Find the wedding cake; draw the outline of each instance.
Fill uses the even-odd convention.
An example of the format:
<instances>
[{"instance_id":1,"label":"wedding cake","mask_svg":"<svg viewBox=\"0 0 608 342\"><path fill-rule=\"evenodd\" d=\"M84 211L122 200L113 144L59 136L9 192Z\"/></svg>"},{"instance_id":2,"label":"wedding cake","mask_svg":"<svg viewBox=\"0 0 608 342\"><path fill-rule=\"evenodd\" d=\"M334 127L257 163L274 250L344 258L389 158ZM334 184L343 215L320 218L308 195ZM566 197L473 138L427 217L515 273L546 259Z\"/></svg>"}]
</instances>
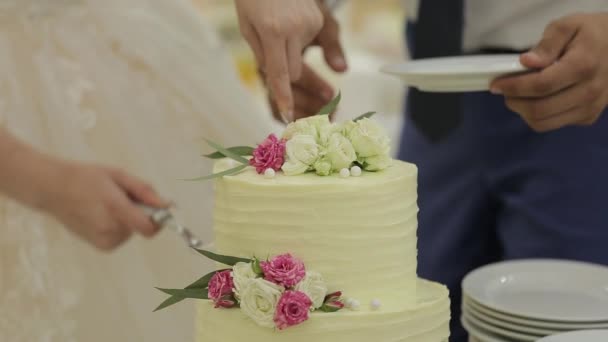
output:
<instances>
[{"instance_id":1,"label":"wedding cake","mask_svg":"<svg viewBox=\"0 0 608 342\"><path fill-rule=\"evenodd\" d=\"M389 157L388 138L370 117L371 113L344 124L331 124L326 116L318 116L291 123L281 138L271 135L255 149L241 147L227 148L211 143L218 151L209 157L229 157L217 160L213 176L216 188L214 224L216 253L199 251L224 266L183 290L163 290L171 296L163 307L187 298L204 298L197 305L197 342L229 341L292 342L368 341L389 342L444 342L449 338L450 304L446 287L417 277L417 169L415 165L393 160Z\"/></svg>"}]
</instances>

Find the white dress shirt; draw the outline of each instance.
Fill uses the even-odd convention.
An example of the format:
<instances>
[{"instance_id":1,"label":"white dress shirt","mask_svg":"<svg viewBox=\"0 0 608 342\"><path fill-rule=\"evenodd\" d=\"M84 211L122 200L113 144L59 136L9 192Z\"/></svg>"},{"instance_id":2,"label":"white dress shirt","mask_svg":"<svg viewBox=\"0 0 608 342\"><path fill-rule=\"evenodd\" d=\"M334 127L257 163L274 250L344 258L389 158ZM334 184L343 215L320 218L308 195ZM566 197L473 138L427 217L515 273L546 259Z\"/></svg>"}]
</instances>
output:
<instances>
[{"instance_id":1,"label":"white dress shirt","mask_svg":"<svg viewBox=\"0 0 608 342\"><path fill-rule=\"evenodd\" d=\"M465 0L465 22L463 42L464 51L473 51L483 48L507 48L517 50L522 50L532 47L539 41L546 26L554 20L570 14L586 12L608 11L608 0ZM418 11L419 0L403 0L405 4L408 17L415 22Z\"/></svg>"}]
</instances>

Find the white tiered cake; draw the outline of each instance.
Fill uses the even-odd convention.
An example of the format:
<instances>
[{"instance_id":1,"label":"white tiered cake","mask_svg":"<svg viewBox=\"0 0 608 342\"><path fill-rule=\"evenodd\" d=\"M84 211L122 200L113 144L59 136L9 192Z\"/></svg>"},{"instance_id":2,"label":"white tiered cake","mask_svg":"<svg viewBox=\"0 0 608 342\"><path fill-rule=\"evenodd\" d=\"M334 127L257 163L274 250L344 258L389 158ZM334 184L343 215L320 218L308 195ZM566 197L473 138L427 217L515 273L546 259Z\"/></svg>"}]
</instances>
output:
<instances>
[{"instance_id":1,"label":"white tiered cake","mask_svg":"<svg viewBox=\"0 0 608 342\"><path fill-rule=\"evenodd\" d=\"M417 278L417 169L415 165L392 160L389 153L389 139L369 113L342 124L331 123L327 114L335 110L339 96L315 116L289 124L281 138L271 135L255 148L241 147L225 148L213 142L208 143L218 151L207 157L218 159L213 174L199 179L217 179L214 224L216 253L198 249L203 255L218 262L219 268L183 289L159 289L171 296L156 309L161 309L187 298L208 299L198 303L197 342L236 341L263 342L332 342L337 341L360 342L444 342L449 338L450 305L447 287Z\"/></svg>"},{"instance_id":2,"label":"white tiered cake","mask_svg":"<svg viewBox=\"0 0 608 342\"><path fill-rule=\"evenodd\" d=\"M217 310L211 302L198 303L197 334L199 342L226 341L259 341L324 342L337 341L362 342L415 341L436 342L447 341L449 334L449 306L448 291L444 286L420 279L416 276L417 182L417 169L414 165L396 161L391 168L378 172L365 172L359 177L343 178L336 174L323 178L311 173L295 176L278 175L272 179L267 179L252 170L219 179L216 184L215 232L217 251L223 254L266 257L288 251L306 262L307 268L314 269L323 275L331 290L341 290L346 298L354 298L361 304L358 310L344 310L332 313L312 313L308 322L282 331L260 327L246 318L237 310ZM226 169L230 161L223 161L217 164L217 172Z\"/></svg>"}]
</instances>

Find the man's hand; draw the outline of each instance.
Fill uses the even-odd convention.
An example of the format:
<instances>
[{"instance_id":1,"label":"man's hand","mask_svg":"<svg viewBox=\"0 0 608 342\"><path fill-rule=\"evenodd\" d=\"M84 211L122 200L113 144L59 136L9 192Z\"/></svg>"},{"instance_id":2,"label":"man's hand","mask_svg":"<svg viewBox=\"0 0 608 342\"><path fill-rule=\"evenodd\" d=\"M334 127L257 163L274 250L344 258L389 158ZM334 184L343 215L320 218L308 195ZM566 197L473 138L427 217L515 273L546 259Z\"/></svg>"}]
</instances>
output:
<instances>
[{"instance_id":1,"label":"man's hand","mask_svg":"<svg viewBox=\"0 0 608 342\"><path fill-rule=\"evenodd\" d=\"M323 50L326 61L333 70L340 72L346 71L347 66L339 40L339 27L330 10L320 0L236 0L241 32L253 50L269 90L271 104L276 116L286 123L301 117L314 114L320 100L324 105L332 99L333 92L327 83L322 80L303 63L302 55L306 47L318 44Z\"/></svg>"},{"instance_id":2,"label":"man's hand","mask_svg":"<svg viewBox=\"0 0 608 342\"><path fill-rule=\"evenodd\" d=\"M275 99L281 115L285 121L290 121L293 117L293 100L290 86L291 82L296 81L301 77L302 69L302 52L315 38L323 26L323 16L316 0L235 0L241 32L253 50L259 67L266 74L266 81L273 98Z\"/></svg>"},{"instance_id":3,"label":"man's hand","mask_svg":"<svg viewBox=\"0 0 608 342\"><path fill-rule=\"evenodd\" d=\"M303 64L302 74L299 80L291 84L291 89L294 101L294 113L293 120L295 120L316 114L323 106L332 100L334 96L334 92L331 86L307 65ZM283 121L276 101L270 95L268 99L271 106L274 118L280 121Z\"/></svg>"},{"instance_id":4,"label":"man's hand","mask_svg":"<svg viewBox=\"0 0 608 342\"><path fill-rule=\"evenodd\" d=\"M608 13L572 15L555 21L547 27L539 44L529 52L521 55L521 63L527 67L541 70L528 74L507 77L496 80L491 84L491 91L496 94L504 94L508 107L521 115L531 128L539 132L551 131L568 125L591 125L597 120L608 104Z\"/></svg>"}]
</instances>

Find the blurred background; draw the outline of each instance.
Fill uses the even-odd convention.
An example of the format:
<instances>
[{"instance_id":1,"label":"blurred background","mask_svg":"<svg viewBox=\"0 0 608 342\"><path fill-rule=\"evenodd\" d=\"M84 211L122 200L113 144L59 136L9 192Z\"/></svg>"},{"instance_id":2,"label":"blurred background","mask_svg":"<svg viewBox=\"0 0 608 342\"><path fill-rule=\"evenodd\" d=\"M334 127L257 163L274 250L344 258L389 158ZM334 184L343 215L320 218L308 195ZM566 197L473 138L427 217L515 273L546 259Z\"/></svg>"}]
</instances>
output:
<instances>
[{"instance_id":1,"label":"blurred background","mask_svg":"<svg viewBox=\"0 0 608 342\"><path fill-rule=\"evenodd\" d=\"M386 128L392 139L393 147L392 152L397 152L398 136L402 127L402 107L405 88L399 80L393 77L379 72L380 67L385 64L403 61L407 54L404 45L404 30L405 10L400 0L346 0L334 11L341 26L341 35L349 66L348 73L339 75L331 71L326 65L318 48L310 48L306 55L306 61L338 90L343 94L341 105L336 120L341 121L351 118L368 111L378 111L376 118ZM243 82L263 107L267 110L266 93L258 77L254 58L247 44L240 35L237 18L232 0L194 0L202 13L217 29L226 46L230 51Z\"/></svg>"}]
</instances>

